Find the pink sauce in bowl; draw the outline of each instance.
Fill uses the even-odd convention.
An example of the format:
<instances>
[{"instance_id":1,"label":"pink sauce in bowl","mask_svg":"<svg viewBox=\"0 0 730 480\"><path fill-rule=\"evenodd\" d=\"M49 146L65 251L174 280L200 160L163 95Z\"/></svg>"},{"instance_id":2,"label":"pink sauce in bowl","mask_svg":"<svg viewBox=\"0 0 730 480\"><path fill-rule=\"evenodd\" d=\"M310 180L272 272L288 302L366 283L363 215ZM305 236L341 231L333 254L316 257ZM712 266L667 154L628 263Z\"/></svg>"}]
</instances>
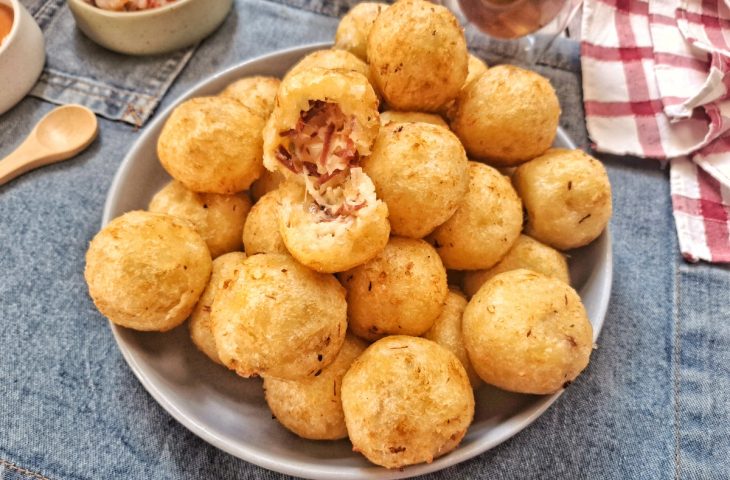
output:
<instances>
[{"instance_id":1,"label":"pink sauce in bowl","mask_svg":"<svg viewBox=\"0 0 730 480\"><path fill-rule=\"evenodd\" d=\"M84 0L88 3L102 9L114 11L138 11L151 9L161 7L175 2L175 0Z\"/></svg>"}]
</instances>

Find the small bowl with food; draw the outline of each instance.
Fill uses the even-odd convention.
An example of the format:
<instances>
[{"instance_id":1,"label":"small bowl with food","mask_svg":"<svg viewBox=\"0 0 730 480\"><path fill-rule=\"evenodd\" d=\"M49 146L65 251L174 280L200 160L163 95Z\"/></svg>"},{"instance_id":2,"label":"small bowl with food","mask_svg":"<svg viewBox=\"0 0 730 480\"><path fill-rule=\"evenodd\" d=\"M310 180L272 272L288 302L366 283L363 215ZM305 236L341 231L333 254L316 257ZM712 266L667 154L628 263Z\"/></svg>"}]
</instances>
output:
<instances>
[{"instance_id":1,"label":"small bowl with food","mask_svg":"<svg viewBox=\"0 0 730 480\"><path fill-rule=\"evenodd\" d=\"M134 55L151 55L169 52L194 44L214 31L224 20L232 5L232 0L68 0L68 4L81 31L92 40L101 46L120 53Z\"/></svg>"},{"instance_id":2,"label":"small bowl with food","mask_svg":"<svg viewBox=\"0 0 730 480\"><path fill-rule=\"evenodd\" d=\"M0 86L0 115L16 104L32 89L42 70L45 60L45 53L43 36L40 29L28 12L18 0L0 0Z\"/></svg>"}]
</instances>

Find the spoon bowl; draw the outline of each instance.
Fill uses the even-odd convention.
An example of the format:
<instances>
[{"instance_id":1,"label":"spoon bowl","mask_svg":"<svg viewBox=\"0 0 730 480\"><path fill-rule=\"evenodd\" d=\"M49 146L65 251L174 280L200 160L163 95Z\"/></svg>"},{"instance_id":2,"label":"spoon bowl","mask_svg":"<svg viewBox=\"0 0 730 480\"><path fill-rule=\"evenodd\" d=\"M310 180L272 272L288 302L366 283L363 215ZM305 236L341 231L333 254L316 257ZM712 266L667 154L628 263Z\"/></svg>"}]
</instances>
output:
<instances>
[{"instance_id":1,"label":"spoon bowl","mask_svg":"<svg viewBox=\"0 0 730 480\"><path fill-rule=\"evenodd\" d=\"M79 105L66 105L53 110L41 119L34 129L37 142L45 148L55 151L72 152L76 153L88 146L95 137L97 128L97 120L93 112L86 108Z\"/></svg>"},{"instance_id":2,"label":"spoon bowl","mask_svg":"<svg viewBox=\"0 0 730 480\"><path fill-rule=\"evenodd\" d=\"M22 174L39 167L71 158L86 148L95 139L98 129L96 116L88 108L78 105L66 105L54 109L43 117L36 125L24 142L12 153L0 161L0 186Z\"/></svg>"}]
</instances>

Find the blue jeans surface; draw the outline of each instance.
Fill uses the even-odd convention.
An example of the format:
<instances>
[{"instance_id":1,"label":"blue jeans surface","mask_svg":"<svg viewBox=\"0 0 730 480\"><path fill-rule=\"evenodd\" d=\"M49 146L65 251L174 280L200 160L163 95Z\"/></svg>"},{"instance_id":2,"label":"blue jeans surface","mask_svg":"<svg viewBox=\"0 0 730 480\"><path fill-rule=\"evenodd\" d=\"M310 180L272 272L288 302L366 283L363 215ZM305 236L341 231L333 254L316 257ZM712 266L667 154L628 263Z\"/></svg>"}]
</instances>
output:
<instances>
[{"instance_id":1,"label":"blue jeans surface","mask_svg":"<svg viewBox=\"0 0 730 480\"><path fill-rule=\"evenodd\" d=\"M89 299L83 278L84 256L89 241L99 229L102 208L114 171L140 132L126 124L100 118L100 137L78 158L30 173L0 188L0 464L0 479L113 479L285 478L214 449L173 420L145 391L124 362L106 322ZM730 479L730 294L730 269L716 266L684 264L677 251L666 172L650 161L605 157L614 193L614 283L608 315L589 367L542 417L514 438L472 460L428 476L434 479L469 478L563 478ZM239 0L221 29L202 43L162 101L164 106L203 78L245 59L285 47L331 39L346 2ZM541 68L558 90L563 110L561 123L579 145L588 145L582 115L577 44L561 41ZM31 96L0 118L0 158L9 152L53 106ZM473 50L493 62L509 51L487 52L483 43L469 30ZM98 79L105 84L114 81L112 76ZM115 75L125 76L121 65Z\"/></svg>"}]
</instances>

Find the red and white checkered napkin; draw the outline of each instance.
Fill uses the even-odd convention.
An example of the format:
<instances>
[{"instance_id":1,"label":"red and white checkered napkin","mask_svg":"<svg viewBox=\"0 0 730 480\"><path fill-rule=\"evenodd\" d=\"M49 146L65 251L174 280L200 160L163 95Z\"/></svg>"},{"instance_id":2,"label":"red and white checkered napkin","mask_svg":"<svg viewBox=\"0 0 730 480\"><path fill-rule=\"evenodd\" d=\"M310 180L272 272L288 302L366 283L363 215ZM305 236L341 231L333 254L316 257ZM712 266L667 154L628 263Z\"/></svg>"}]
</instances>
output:
<instances>
[{"instance_id":1,"label":"red and white checkered napkin","mask_svg":"<svg viewBox=\"0 0 730 480\"><path fill-rule=\"evenodd\" d=\"M583 19L582 63L584 98L588 131L598 151L622 155L632 155L670 161L672 199L681 252L690 261L730 262L730 9L723 0L585 0Z\"/></svg>"}]
</instances>

